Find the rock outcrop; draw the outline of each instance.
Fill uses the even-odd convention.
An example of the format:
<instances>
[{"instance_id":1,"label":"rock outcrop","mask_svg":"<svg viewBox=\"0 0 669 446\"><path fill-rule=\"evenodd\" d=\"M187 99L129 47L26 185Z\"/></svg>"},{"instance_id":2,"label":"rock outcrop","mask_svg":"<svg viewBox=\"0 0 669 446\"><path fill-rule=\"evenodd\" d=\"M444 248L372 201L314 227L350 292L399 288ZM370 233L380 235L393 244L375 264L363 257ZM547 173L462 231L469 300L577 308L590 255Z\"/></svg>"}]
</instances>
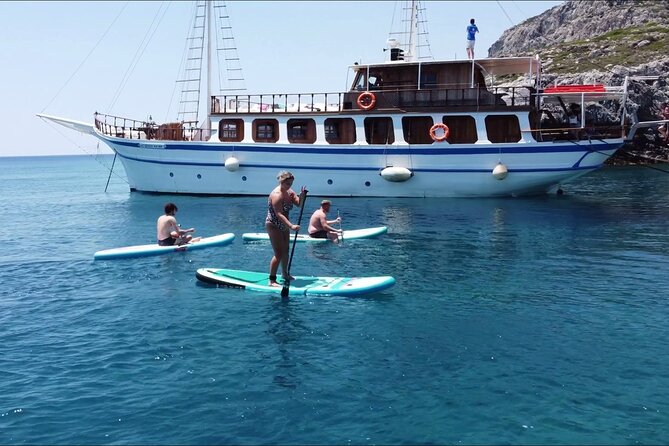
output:
<instances>
[{"instance_id":1,"label":"rock outcrop","mask_svg":"<svg viewBox=\"0 0 669 446\"><path fill-rule=\"evenodd\" d=\"M497 42L492 45L488 52L489 57L540 55L543 63L543 85L555 85L603 83L613 85L622 85L627 75L629 79L629 97L627 111L633 120L650 121L659 119L660 104L669 100L669 1L619 0L598 1L570 0L505 31ZM659 140L656 129L650 129L639 133L634 142L627 147L612 162L631 162L660 160L669 161L669 147Z\"/></svg>"}]
</instances>

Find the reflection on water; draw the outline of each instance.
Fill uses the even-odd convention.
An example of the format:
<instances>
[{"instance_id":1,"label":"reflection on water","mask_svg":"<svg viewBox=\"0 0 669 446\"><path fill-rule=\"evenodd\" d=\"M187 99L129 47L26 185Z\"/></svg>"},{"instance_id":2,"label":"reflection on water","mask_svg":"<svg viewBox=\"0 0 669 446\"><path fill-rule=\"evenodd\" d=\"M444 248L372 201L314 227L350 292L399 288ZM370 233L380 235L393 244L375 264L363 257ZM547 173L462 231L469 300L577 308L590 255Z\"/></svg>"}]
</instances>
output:
<instances>
[{"instance_id":1,"label":"reflection on water","mask_svg":"<svg viewBox=\"0 0 669 446\"><path fill-rule=\"evenodd\" d=\"M279 358L274 358L272 362L276 365L273 378L273 382L280 386L295 389L299 384L299 373L295 370L304 359L297 356L293 349L293 344L300 340L309 331L299 319L299 312L296 312L291 308L295 305L288 299L276 299L272 304L267 307L266 319L268 336L275 342Z\"/></svg>"},{"instance_id":2,"label":"reflection on water","mask_svg":"<svg viewBox=\"0 0 669 446\"><path fill-rule=\"evenodd\" d=\"M413 214L412 216L409 209L400 202L392 205L382 207L380 212L384 226L388 226L388 231L395 234L407 234L411 232Z\"/></svg>"}]
</instances>

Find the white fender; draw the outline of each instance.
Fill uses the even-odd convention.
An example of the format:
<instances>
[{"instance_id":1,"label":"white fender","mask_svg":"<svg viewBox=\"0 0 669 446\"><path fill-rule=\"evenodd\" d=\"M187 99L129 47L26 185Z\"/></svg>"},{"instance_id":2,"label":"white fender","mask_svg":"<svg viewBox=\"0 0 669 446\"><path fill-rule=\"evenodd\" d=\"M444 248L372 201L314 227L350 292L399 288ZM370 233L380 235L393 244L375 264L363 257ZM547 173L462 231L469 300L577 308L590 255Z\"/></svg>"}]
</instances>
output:
<instances>
[{"instance_id":1,"label":"white fender","mask_svg":"<svg viewBox=\"0 0 669 446\"><path fill-rule=\"evenodd\" d=\"M495 167L492 172L493 177L498 180L502 180L506 178L508 174L508 170L506 166L500 162L495 166Z\"/></svg>"},{"instance_id":2,"label":"white fender","mask_svg":"<svg viewBox=\"0 0 669 446\"><path fill-rule=\"evenodd\" d=\"M238 158L234 157L231 156L225 160L225 167L227 170L232 172L238 170L240 164Z\"/></svg>"},{"instance_id":3,"label":"white fender","mask_svg":"<svg viewBox=\"0 0 669 446\"><path fill-rule=\"evenodd\" d=\"M404 167L398 167L390 166L383 169L380 173L381 177L386 180L392 182L402 182L407 180L411 178L413 174L410 170Z\"/></svg>"}]
</instances>

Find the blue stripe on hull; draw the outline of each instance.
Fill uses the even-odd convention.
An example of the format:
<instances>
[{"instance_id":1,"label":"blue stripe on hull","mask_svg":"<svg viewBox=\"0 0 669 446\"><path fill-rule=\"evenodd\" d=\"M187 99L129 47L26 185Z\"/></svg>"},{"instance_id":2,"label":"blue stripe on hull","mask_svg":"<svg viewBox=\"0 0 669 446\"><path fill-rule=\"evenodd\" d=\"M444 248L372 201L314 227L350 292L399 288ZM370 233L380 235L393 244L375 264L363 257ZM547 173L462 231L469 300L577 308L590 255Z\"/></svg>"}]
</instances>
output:
<instances>
[{"instance_id":1,"label":"blue stripe on hull","mask_svg":"<svg viewBox=\"0 0 669 446\"><path fill-rule=\"evenodd\" d=\"M586 151L593 152L605 150L612 150L612 146L619 147L623 142L582 145L576 144L565 144L557 145L545 143L519 143L501 146L490 145L461 148L450 146L444 148L429 146L422 147L416 146L403 146L377 147L362 145L350 146L345 148L321 145L311 147L302 145L262 145L258 144L237 146L233 145L225 146L218 144L203 144L161 143L160 147L152 148L144 141L112 140L104 138L107 143L134 148L141 150L172 150L222 152L238 151L243 152L286 154L373 155L479 155L504 153L509 154L534 153L569 153Z\"/></svg>"},{"instance_id":2,"label":"blue stripe on hull","mask_svg":"<svg viewBox=\"0 0 669 446\"><path fill-rule=\"evenodd\" d=\"M349 166L345 167L325 166L302 166L292 165L290 169L295 171L304 170L341 171L358 171L379 172L379 167L361 167ZM177 162L140 159L119 154L120 157L137 162L177 166L193 166L216 167L224 167L224 163L211 163ZM508 169L509 172L558 172L569 171L590 170L601 166L601 164L596 166L579 166L575 165L567 168L522 168ZM489 173L491 169L449 169L427 168L413 168L412 172L439 173L464 173L468 172L481 173ZM248 163L244 163L244 167L249 168L263 168L275 170L285 169L285 164L270 164L266 163L260 164Z\"/></svg>"}]
</instances>

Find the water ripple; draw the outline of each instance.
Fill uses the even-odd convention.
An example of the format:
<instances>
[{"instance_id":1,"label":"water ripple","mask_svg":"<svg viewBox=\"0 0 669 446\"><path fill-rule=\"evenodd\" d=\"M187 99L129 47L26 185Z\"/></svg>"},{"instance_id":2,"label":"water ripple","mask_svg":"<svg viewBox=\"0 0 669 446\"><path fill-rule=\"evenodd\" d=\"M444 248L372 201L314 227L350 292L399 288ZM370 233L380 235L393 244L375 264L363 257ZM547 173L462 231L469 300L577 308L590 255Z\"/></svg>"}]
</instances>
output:
<instances>
[{"instance_id":1,"label":"water ripple","mask_svg":"<svg viewBox=\"0 0 669 446\"><path fill-rule=\"evenodd\" d=\"M663 443L669 436L669 417L662 389L669 387L669 363L662 340L667 338L668 255L669 179L633 169L602 170L573 185L564 196L515 200L391 199L336 199L347 228L387 225L390 232L375 241L347 241L342 245L297 246L293 273L321 275L394 275L398 284L385 292L354 298L305 297L282 300L273 295L203 286L194 278L194 270L204 265L266 271L272 251L268 244L235 242L222 248L124 261L92 261L93 251L152 240L156 215L166 200L178 201L181 220L205 233L262 231L264 197L238 198L194 197L129 194L122 183L101 194L98 173L83 159L38 160L39 168L0 158L0 163L16 163L0 171L0 180L10 188L0 200L15 235L0 263L0 443L274 444L384 444L399 443L592 444ZM43 217L56 206L64 229L57 241L43 237Z\"/></svg>"}]
</instances>

